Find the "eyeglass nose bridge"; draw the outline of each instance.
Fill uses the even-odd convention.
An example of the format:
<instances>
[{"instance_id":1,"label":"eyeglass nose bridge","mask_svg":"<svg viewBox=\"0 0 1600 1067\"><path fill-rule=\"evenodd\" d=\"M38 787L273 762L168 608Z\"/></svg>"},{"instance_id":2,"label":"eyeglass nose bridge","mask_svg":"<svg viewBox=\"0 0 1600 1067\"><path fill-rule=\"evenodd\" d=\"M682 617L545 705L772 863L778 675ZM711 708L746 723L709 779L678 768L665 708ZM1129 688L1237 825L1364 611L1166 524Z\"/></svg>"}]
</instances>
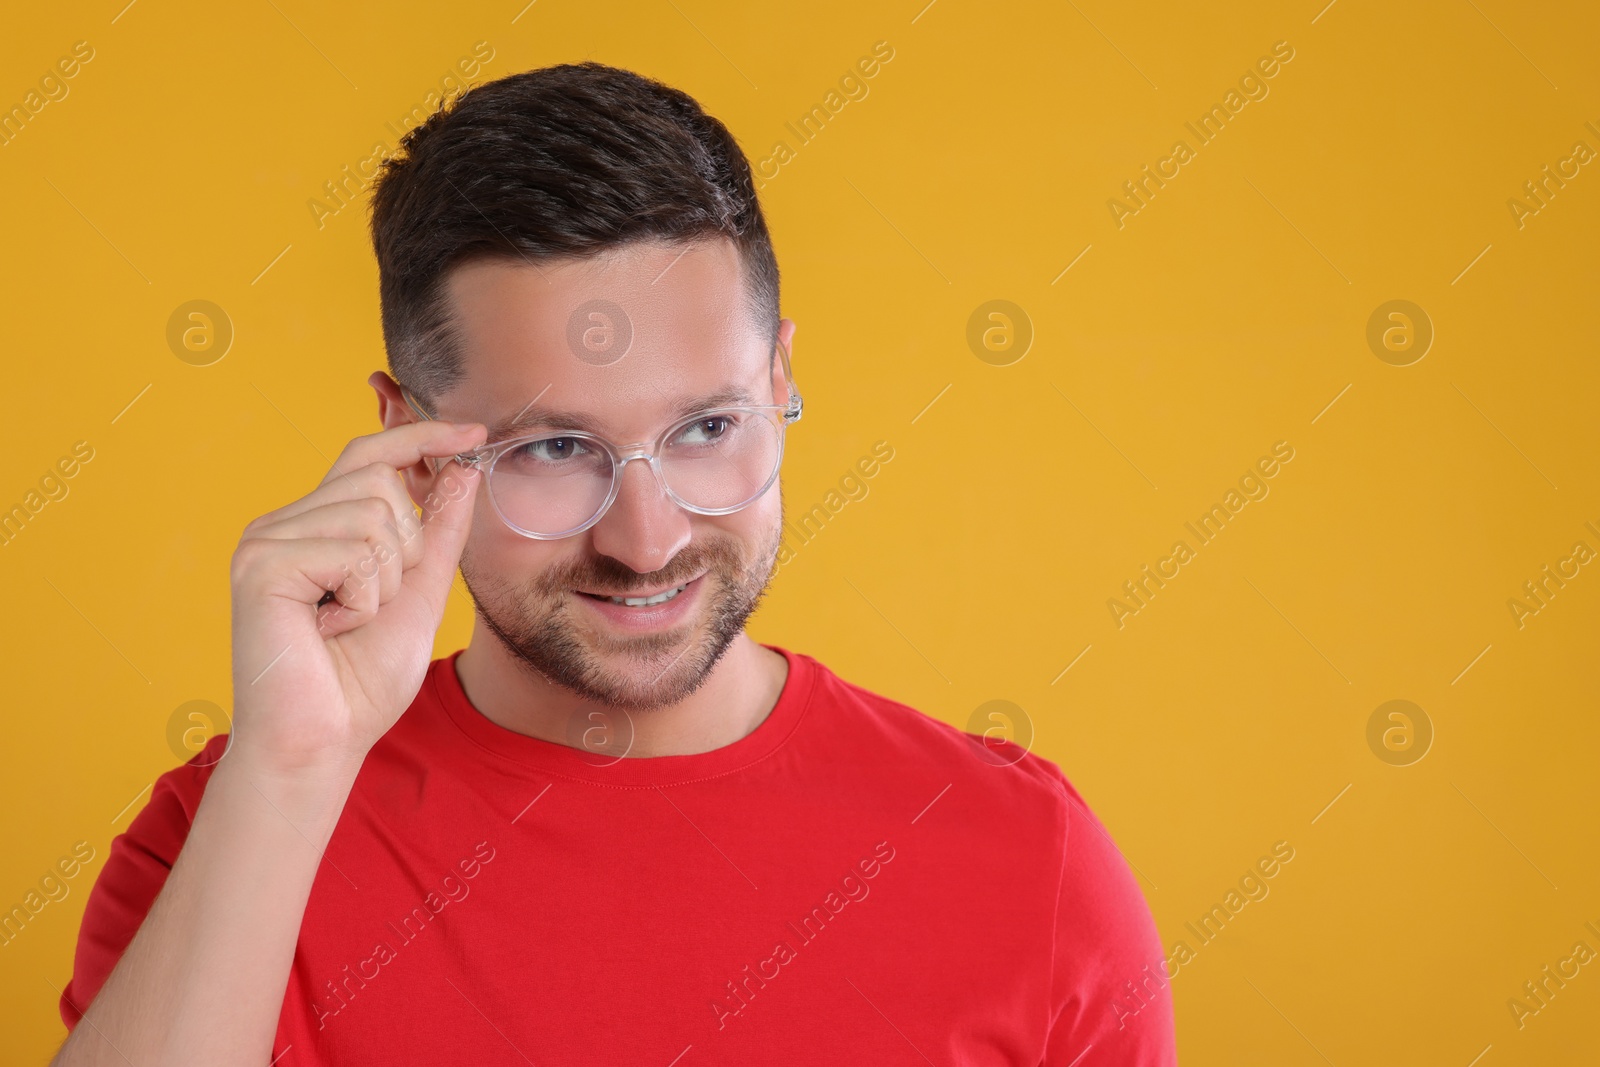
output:
<instances>
[{"instance_id":1,"label":"eyeglass nose bridge","mask_svg":"<svg viewBox=\"0 0 1600 1067\"><path fill-rule=\"evenodd\" d=\"M624 469L625 464L634 459L644 459L650 461L653 466L655 457L644 443L637 443L629 446L613 446L615 454L615 466L619 472Z\"/></svg>"},{"instance_id":2,"label":"eyeglass nose bridge","mask_svg":"<svg viewBox=\"0 0 1600 1067\"><path fill-rule=\"evenodd\" d=\"M647 466L653 473L657 487L663 497L678 506L693 511L694 509L679 499L677 495L668 485L655 453L651 452L647 444L642 442L624 446L609 445L613 460L613 474L610 489L604 502L588 525L592 526L602 520L620 494L623 478L626 472L628 463L634 460L645 460Z\"/></svg>"}]
</instances>

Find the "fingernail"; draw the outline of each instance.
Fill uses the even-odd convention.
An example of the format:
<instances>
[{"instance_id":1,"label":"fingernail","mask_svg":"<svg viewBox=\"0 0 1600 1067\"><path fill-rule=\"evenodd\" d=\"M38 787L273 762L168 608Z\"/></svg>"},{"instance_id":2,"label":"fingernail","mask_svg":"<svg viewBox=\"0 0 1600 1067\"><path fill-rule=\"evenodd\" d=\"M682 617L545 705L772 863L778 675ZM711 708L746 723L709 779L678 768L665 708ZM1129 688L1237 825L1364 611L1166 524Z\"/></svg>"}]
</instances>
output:
<instances>
[{"instance_id":1,"label":"fingernail","mask_svg":"<svg viewBox=\"0 0 1600 1067\"><path fill-rule=\"evenodd\" d=\"M473 429L479 424L471 423L464 423L456 422L451 424L459 431L465 432Z\"/></svg>"}]
</instances>

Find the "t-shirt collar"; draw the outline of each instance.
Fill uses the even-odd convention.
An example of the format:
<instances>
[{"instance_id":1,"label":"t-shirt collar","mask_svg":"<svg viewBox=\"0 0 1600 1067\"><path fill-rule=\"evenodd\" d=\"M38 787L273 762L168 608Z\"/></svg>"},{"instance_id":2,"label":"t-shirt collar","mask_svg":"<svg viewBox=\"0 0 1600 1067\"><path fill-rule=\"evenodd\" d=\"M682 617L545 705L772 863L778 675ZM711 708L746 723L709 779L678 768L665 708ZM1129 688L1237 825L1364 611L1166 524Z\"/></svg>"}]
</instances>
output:
<instances>
[{"instance_id":1,"label":"t-shirt collar","mask_svg":"<svg viewBox=\"0 0 1600 1067\"><path fill-rule=\"evenodd\" d=\"M511 731L490 720L468 701L455 667L462 649L432 663L426 684L448 717L469 742L502 758L549 774L601 785L628 788L679 785L736 772L772 755L788 740L808 710L818 667L812 658L776 645L762 645L786 657L789 672L774 708L750 734L721 748L697 754L617 759Z\"/></svg>"}]
</instances>

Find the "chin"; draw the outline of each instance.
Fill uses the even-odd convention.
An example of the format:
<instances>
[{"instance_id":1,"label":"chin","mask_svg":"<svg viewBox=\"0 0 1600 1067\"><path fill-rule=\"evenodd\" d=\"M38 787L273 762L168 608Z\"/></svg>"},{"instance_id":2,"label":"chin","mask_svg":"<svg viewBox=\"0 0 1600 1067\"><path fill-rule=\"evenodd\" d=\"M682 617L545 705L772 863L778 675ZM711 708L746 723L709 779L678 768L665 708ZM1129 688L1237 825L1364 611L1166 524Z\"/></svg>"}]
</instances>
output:
<instances>
[{"instance_id":1,"label":"chin","mask_svg":"<svg viewBox=\"0 0 1600 1067\"><path fill-rule=\"evenodd\" d=\"M639 633L617 632L573 601L568 576L543 583L538 578L515 585L493 571L479 573L472 560L463 557L462 576L473 596L480 621L525 669L591 703L635 712L676 705L702 687L757 607L770 582L782 531L774 524L763 550L749 557L735 547L706 557L711 564L692 617L672 629Z\"/></svg>"},{"instance_id":2,"label":"chin","mask_svg":"<svg viewBox=\"0 0 1600 1067\"><path fill-rule=\"evenodd\" d=\"M592 650L592 659L585 666L583 682L576 689L591 700L629 711L646 711L677 704L702 687L730 642L718 642L702 623L676 635L668 633L605 642Z\"/></svg>"}]
</instances>

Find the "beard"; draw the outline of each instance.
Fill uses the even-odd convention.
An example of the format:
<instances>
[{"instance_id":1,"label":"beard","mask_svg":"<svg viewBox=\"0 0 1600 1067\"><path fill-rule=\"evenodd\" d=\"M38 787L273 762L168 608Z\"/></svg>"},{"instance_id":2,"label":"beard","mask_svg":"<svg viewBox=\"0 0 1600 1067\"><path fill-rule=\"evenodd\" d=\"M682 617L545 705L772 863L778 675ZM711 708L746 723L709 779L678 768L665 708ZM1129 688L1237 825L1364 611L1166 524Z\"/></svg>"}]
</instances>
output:
<instances>
[{"instance_id":1,"label":"beard","mask_svg":"<svg viewBox=\"0 0 1600 1067\"><path fill-rule=\"evenodd\" d=\"M699 689L759 604L775 572L784 522L781 498L778 520L755 547L729 536L711 536L690 543L661 570L641 575L608 555L556 567L519 584L493 572L479 572L466 551L461 560L461 572L482 622L525 669L589 702L627 711L645 711L677 704ZM574 622L576 589L677 586L703 571L703 614L672 629L648 634L618 635ZM609 665L621 658L623 667Z\"/></svg>"}]
</instances>

